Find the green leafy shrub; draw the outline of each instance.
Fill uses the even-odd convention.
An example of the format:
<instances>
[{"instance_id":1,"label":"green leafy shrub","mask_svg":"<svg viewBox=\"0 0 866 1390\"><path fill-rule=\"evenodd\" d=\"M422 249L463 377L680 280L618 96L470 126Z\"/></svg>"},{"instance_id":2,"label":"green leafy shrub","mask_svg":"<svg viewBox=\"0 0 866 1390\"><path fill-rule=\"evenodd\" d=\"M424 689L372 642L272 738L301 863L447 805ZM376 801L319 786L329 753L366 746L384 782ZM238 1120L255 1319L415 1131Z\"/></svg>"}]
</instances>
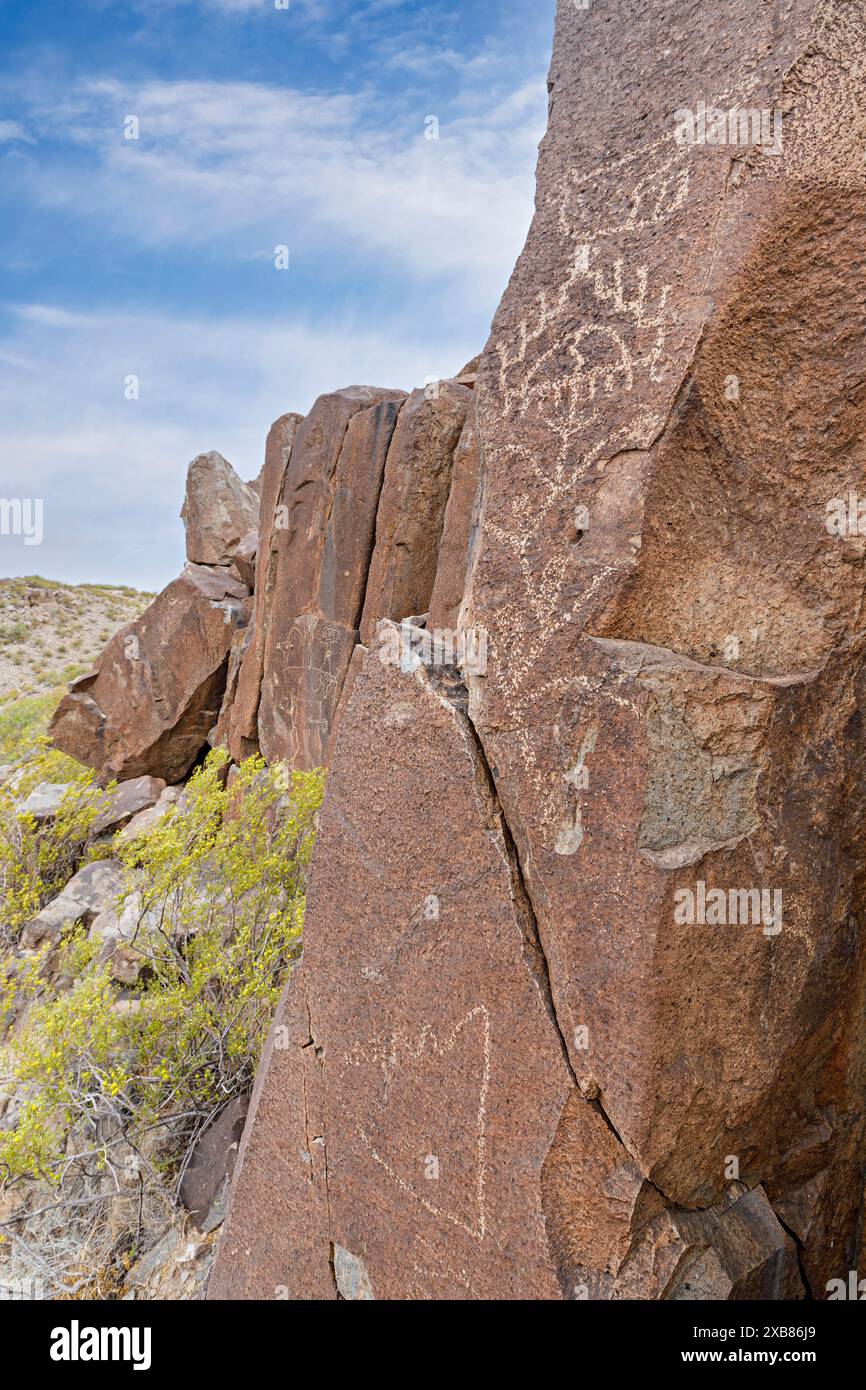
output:
<instances>
[{"instance_id":1,"label":"green leafy shrub","mask_svg":"<svg viewBox=\"0 0 866 1390\"><path fill-rule=\"evenodd\" d=\"M0 1132L0 1173L9 1178L34 1175L67 1187L75 1164L113 1165L122 1151L148 1156L149 1181L178 1181L198 1135L233 1096L249 1088L281 988L300 947L306 878L323 791L323 773L292 773L254 758L243 763L230 787L224 786L227 754L215 750L187 784L186 805L119 850L130 874L126 901L135 903L139 927L131 944L142 968L136 984L126 989L121 1008L109 961L96 960L97 946L74 930L64 938L48 978L43 970L0 980L0 1008L28 1007L23 1024L7 1042L6 1067L14 1093L24 1097L14 1128ZM66 1139L71 1131L83 1133L70 1160ZM156 1131L161 1136L158 1158L146 1138Z\"/></svg>"},{"instance_id":2,"label":"green leafy shrub","mask_svg":"<svg viewBox=\"0 0 866 1390\"><path fill-rule=\"evenodd\" d=\"M39 909L59 893L84 858L94 822L104 804L105 791L96 784L94 772L50 747L44 737L39 737L15 776L0 785L0 943L10 945L20 929ZM41 781L68 785L55 818L39 824L32 815L19 815L18 806Z\"/></svg>"},{"instance_id":3,"label":"green leafy shrub","mask_svg":"<svg viewBox=\"0 0 866 1390\"><path fill-rule=\"evenodd\" d=\"M8 759L18 758L28 751L38 737L44 734L59 699L64 692L60 690L53 690L37 696L23 697L4 702L0 710L0 757Z\"/></svg>"}]
</instances>

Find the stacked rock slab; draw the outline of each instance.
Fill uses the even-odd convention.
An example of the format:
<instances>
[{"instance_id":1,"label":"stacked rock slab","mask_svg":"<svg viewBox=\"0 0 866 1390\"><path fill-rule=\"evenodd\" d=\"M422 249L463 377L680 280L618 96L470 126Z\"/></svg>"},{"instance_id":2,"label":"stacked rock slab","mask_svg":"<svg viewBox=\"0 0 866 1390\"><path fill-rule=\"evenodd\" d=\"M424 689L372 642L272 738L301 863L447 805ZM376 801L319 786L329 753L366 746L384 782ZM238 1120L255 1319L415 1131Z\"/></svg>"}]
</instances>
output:
<instances>
[{"instance_id":1,"label":"stacked rock slab","mask_svg":"<svg viewBox=\"0 0 866 1390\"><path fill-rule=\"evenodd\" d=\"M194 563L205 565L231 565L242 542L258 524L259 497L252 487L242 481L230 464L219 453L212 451L193 460L188 469L185 499L181 514L185 524L187 558Z\"/></svg>"},{"instance_id":2,"label":"stacked rock slab","mask_svg":"<svg viewBox=\"0 0 866 1390\"><path fill-rule=\"evenodd\" d=\"M864 544L856 529L828 534L827 503L865 488L866 271L850 248L864 239L864 5L811 0L639 7L617 0L582 8L560 1L550 85L551 123L540 154L536 218L479 366L476 399L481 482L461 624L488 632L487 675L398 669L367 653L341 721L313 869L303 964L291 980L257 1084L211 1296L381 1297L820 1298L855 1265L864 1168L864 635ZM675 140L699 105L767 114L765 147Z\"/></svg>"},{"instance_id":3,"label":"stacked rock slab","mask_svg":"<svg viewBox=\"0 0 866 1390\"><path fill-rule=\"evenodd\" d=\"M48 733L56 746L96 770L104 781L151 776L173 783L185 776L214 733L224 705L228 669L235 681L250 615L250 590L234 560L243 547L254 551L259 509L259 492L243 482L223 456L213 452L196 457L188 467L182 518L185 522L187 563L181 576L164 589L143 614L112 639L90 673L73 683L54 716Z\"/></svg>"},{"instance_id":4,"label":"stacked rock slab","mask_svg":"<svg viewBox=\"0 0 866 1390\"><path fill-rule=\"evenodd\" d=\"M136 621L119 632L106 647L92 672L75 681L59 706L49 730L52 743L80 761L96 768L103 780L125 780L148 774L172 783L182 779L200 753L219 714L225 685L227 661L235 631L247 621L249 590L226 569L188 564L181 576L167 587Z\"/></svg>"},{"instance_id":5,"label":"stacked rock slab","mask_svg":"<svg viewBox=\"0 0 866 1390\"><path fill-rule=\"evenodd\" d=\"M268 624L276 581L278 524L283 515L278 510L294 441L303 416L289 412L276 420L268 433L261 482L259 537L256 561L254 610L248 633L248 640L238 667L236 688L232 699L224 711L220 733L228 745L235 761L239 763L258 750L257 725Z\"/></svg>"},{"instance_id":6,"label":"stacked rock slab","mask_svg":"<svg viewBox=\"0 0 866 1390\"><path fill-rule=\"evenodd\" d=\"M253 629L245 645L229 719L228 742L235 759L258 746L268 761L285 760L302 769L320 766L327 760L346 678L359 637L367 640L379 617L407 617L426 610L433 589L454 459L472 393L468 385L445 381L408 397L401 391L356 386L323 396L278 451L283 465L266 463L262 502L262 535L256 574L256 605Z\"/></svg>"},{"instance_id":7,"label":"stacked rock slab","mask_svg":"<svg viewBox=\"0 0 866 1390\"><path fill-rule=\"evenodd\" d=\"M389 454L377 513L375 546L370 564L360 628L361 642L368 644L381 617L398 620L427 612L434 585L445 513L451 489L454 455L464 426L472 390L454 381L443 381L431 389L414 391L402 408Z\"/></svg>"},{"instance_id":8,"label":"stacked rock slab","mask_svg":"<svg viewBox=\"0 0 866 1390\"><path fill-rule=\"evenodd\" d=\"M403 392L352 387L320 397L297 429L277 506L275 561L263 657L258 733L260 749L269 762L285 758L295 767L312 768L323 763L329 727L356 639L384 463Z\"/></svg>"}]
</instances>

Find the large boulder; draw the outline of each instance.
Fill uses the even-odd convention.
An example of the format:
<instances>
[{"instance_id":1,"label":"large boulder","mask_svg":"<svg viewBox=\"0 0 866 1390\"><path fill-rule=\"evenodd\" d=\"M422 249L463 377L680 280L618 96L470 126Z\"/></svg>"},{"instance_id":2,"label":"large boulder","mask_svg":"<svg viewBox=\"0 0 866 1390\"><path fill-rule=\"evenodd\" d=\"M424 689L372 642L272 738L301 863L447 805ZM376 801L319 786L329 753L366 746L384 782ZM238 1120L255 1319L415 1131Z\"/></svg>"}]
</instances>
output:
<instances>
[{"instance_id":1,"label":"large boulder","mask_svg":"<svg viewBox=\"0 0 866 1390\"><path fill-rule=\"evenodd\" d=\"M331 1240L363 1262L376 1297L439 1296L494 1296L496 1289L555 1297L557 1278L546 1245L538 1174L573 1082L552 1015L543 966L517 870L466 715L419 670L409 675L380 661L378 650L369 652L341 731L317 843L303 964L294 972L258 1081L234 1190L233 1211L210 1290L212 1297L271 1297L280 1285L293 1297L336 1297L329 1266ZM489 1122L505 1106L513 1125L495 1134ZM513 1036L524 1041L513 1053L500 1042ZM447 1232L450 1250L444 1258L436 1242ZM380 844L401 847L382 859Z\"/></svg>"},{"instance_id":2,"label":"large boulder","mask_svg":"<svg viewBox=\"0 0 866 1390\"><path fill-rule=\"evenodd\" d=\"M468 386L447 380L411 394L357 386L321 397L303 422L287 415L275 424L269 436L262 490L261 540L256 568L255 617L224 705L217 733L237 761L258 747L269 760L284 759L303 769L321 765L328 758L345 682L359 634L367 641L380 617L406 618L420 612L430 603L456 453L472 393ZM443 589L450 593L465 575L467 542L462 518L463 495L472 487L462 466L460 500L455 502L455 540L451 543Z\"/></svg>"},{"instance_id":3,"label":"large boulder","mask_svg":"<svg viewBox=\"0 0 866 1390\"><path fill-rule=\"evenodd\" d=\"M257 1083L228 1224L210 1291L212 1297L268 1298L280 1287L291 1297L401 1298L803 1297L795 1247L762 1192L733 1183L714 1208L696 1214L670 1202L646 1179L571 1066L530 901L486 761L466 712L467 691L453 672L403 669L387 660L394 632L383 622L378 646L367 654L340 731L315 856L303 962L290 981ZM334 1250L344 1267L331 1273Z\"/></svg>"},{"instance_id":4,"label":"large boulder","mask_svg":"<svg viewBox=\"0 0 866 1390\"><path fill-rule=\"evenodd\" d=\"M173 784L183 778L199 755L218 716L224 691L228 655L235 632L249 619L248 589L226 571L188 564L182 575L165 589L136 621L122 630L109 643L92 672L73 683L51 722L49 734L55 746L96 769L103 781L133 779L147 774Z\"/></svg>"},{"instance_id":5,"label":"large boulder","mask_svg":"<svg viewBox=\"0 0 866 1390\"><path fill-rule=\"evenodd\" d=\"M864 270L849 254L854 225L864 231L862 159L852 143L828 144L827 123L841 105L862 128L865 96L848 58L864 42L863 12L841 3L770 4L748 27L732 23L738 5L716 5L696 35L673 1L641 10L620 1L585 11L561 4L551 82L551 125L540 156L538 212L479 369L477 411L484 452L482 517L463 620L489 632L488 675L470 678L470 710L526 873L573 1067L645 1175L670 1200L691 1209L721 1201L732 1171L782 1207L812 1179L800 1253L814 1293L852 1259L863 1160L862 1075L864 754L863 569L849 542L827 534L826 503L864 482L860 453L865 409L849 388L866 370ZM772 110L785 127L773 151L678 143L672 106L694 108L705 84L706 48L726 107Z\"/></svg>"},{"instance_id":6,"label":"large boulder","mask_svg":"<svg viewBox=\"0 0 866 1390\"><path fill-rule=\"evenodd\" d=\"M114 860L97 860L81 868L69 881L61 892L24 926L20 941L21 946L27 949L34 949L48 942L56 945L66 927L78 923L89 926L112 905L124 886L124 872L122 866Z\"/></svg>"},{"instance_id":7,"label":"large boulder","mask_svg":"<svg viewBox=\"0 0 866 1390\"><path fill-rule=\"evenodd\" d=\"M181 514L186 530L186 551L189 562L201 565L230 565L245 537L258 526L259 498L254 488L242 481L229 462L218 453L214 451L197 456L188 466L186 494Z\"/></svg>"},{"instance_id":8,"label":"large boulder","mask_svg":"<svg viewBox=\"0 0 866 1390\"><path fill-rule=\"evenodd\" d=\"M145 775L118 783L107 795L91 830L91 835L111 834L123 827L137 814L155 806L167 785L163 779Z\"/></svg>"}]
</instances>

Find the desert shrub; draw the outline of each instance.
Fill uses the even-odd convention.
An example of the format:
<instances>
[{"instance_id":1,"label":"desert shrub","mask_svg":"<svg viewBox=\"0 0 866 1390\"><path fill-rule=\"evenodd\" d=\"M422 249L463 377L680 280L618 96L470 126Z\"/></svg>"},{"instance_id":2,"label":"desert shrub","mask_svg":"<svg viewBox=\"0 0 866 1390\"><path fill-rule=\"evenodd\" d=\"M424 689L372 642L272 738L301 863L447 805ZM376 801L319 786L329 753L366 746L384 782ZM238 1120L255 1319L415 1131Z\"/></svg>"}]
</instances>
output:
<instances>
[{"instance_id":1,"label":"desert shrub","mask_svg":"<svg viewBox=\"0 0 866 1390\"><path fill-rule=\"evenodd\" d=\"M120 850L128 868L139 925L133 944L143 967L136 984L125 989L122 1005L107 962L99 963L95 946L76 929L65 935L49 976L37 969L0 980L0 1010L28 1005L24 1021L6 1043L5 1066L10 1093L22 1097L14 1127L0 1131L0 1177L39 1177L73 1194L94 1183L94 1174L109 1167L113 1173L133 1155L143 1181L177 1188L197 1137L231 1097L249 1088L278 996L300 947L306 877L323 789L322 773L290 773L250 758L229 787L223 786L227 755L217 750L189 780L186 806Z\"/></svg>"},{"instance_id":2,"label":"desert shrub","mask_svg":"<svg viewBox=\"0 0 866 1390\"><path fill-rule=\"evenodd\" d=\"M94 822L104 802L105 792L96 784L94 772L52 748L42 736L36 740L15 774L0 786L0 944L10 945L20 929L40 908L58 894L82 861ZM68 786L55 817L39 824L32 815L19 815L19 805L40 782L62 783Z\"/></svg>"},{"instance_id":3,"label":"desert shrub","mask_svg":"<svg viewBox=\"0 0 866 1390\"><path fill-rule=\"evenodd\" d=\"M62 692L54 690L37 696L20 697L4 703L0 711L0 758L19 758L46 729Z\"/></svg>"}]
</instances>

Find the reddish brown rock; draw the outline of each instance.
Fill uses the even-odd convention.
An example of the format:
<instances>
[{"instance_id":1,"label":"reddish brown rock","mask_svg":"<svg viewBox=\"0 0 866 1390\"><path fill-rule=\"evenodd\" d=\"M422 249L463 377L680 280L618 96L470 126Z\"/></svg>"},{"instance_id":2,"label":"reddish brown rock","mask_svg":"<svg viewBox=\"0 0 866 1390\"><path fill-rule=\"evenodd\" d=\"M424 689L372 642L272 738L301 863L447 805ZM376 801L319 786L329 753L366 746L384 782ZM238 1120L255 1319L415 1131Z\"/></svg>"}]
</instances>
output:
<instances>
[{"instance_id":1,"label":"reddish brown rock","mask_svg":"<svg viewBox=\"0 0 866 1390\"><path fill-rule=\"evenodd\" d=\"M285 759L295 767L312 768L323 763L331 724L355 642L365 590L385 460L404 394L366 387L353 387L321 397L298 429L277 507L276 552L264 649L258 723L259 746L268 761Z\"/></svg>"},{"instance_id":2,"label":"reddish brown rock","mask_svg":"<svg viewBox=\"0 0 866 1390\"><path fill-rule=\"evenodd\" d=\"M188 469L185 499L181 514L186 530L187 560L202 565L230 565L241 541L258 524L259 500L257 493L237 475L229 463L219 453L211 452L199 456L191 462Z\"/></svg>"},{"instance_id":3,"label":"reddish brown rock","mask_svg":"<svg viewBox=\"0 0 866 1390\"><path fill-rule=\"evenodd\" d=\"M227 660L235 630L248 619L248 589L224 571L189 564L182 575L164 590L139 619L125 628L111 640L91 673L74 682L52 720L49 733L54 745L96 769L103 780L136 778L148 774L174 784L185 775L203 747L219 713L225 684Z\"/></svg>"},{"instance_id":4,"label":"reddish brown rock","mask_svg":"<svg viewBox=\"0 0 866 1390\"><path fill-rule=\"evenodd\" d=\"M429 605L427 626L430 631L439 630L456 631L466 585L473 525L480 477L480 449L473 409L470 405L465 425L454 455L452 481L444 517L441 541L439 546L435 579Z\"/></svg>"},{"instance_id":5,"label":"reddish brown rock","mask_svg":"<svg viewBox=\"0 0 866 1390\"><path fill-rule=\"evenodd\" d=\"M237 763L258 750L258 717L264 655L276 576L278 524L284 514L277 512L295 437L303 416L289 412L278 418L271 427L267 437L264 463L260 478L260 521L256 563L254 613L250 627L249 642L238 675L236 690L221 731Z\"/></svg>"},{"instance_id":6,"label":"reddish brown rock","mask_svg":"<svg viewBox=\"0 0 866 1390\"><path fill-rule=\"evenodd\" d=\"M235 1182L232 1211L210 1290L210 1297L273 1297L273 1288L286 1285L290 1297L334 1297L328 1257L333 1244L363 1263L375 1297L557 1296L558 1285L545 1234L538 1175L573 1083L551 1014L537 942L484 768L464 714L424 678L384 665L371 651L345 717L319 832L303 964L294 972L259 1081Z\"/></svg>"},{"instance_id":7,"label":"reddish brown rock","mask_svg":"<svg viewBox=\"0 0 866 1390\"><path fill-rule=\"evenodd\" d=\"M217 1286L239 1296L264 1288L305 1249L307 1262L285 1285L384 1297L800 1298L802 1270L814 1297L855 1267L863 1185L866 776L863 540L841 503L864 490L866 299L862 258L866 91L854 56L866 47L864 8L837 0L779 0L757 11L740 3L576 6L561 0L550 80L550 127L541 150L536 217L479 367L475 398L483 468L462 624L489 634L487 675L469 673L468 718L445 676L383 668L372 649L342 717L310 891L304 959L286 1001L299 1038L261 1078L262 1117L252 1118ZM414 469L408 438L419 395L403 410L387 465L360 637L369 644L377 617L426 613L433 585L447 470ZM683 112L707 100L707 73L727 107L768 112L773 148L677 142ZM494 1062L485 1087L483 1234L467 1145L479 1065L469 1024L485 1007ZM316 1074L315 1126L327 1159L314 1174L277 1137ZM286 1229L270 1234L262 1273L258 1232L275 1200ZM547 1005L540 1017L520 970L532 975ZM418 1165L446 1155L435 1180ZM503 1058L511 1075L506 1095L495 1071Z\"/></svg>"},{"instance_id":8,"label":"reddish brown rock","mask_svg":"<svg viewBox=\"0 0 866 1390\"><path fill-rule=\"evenodd\" d=\"M234 553L232 564L232 572L252 591L255 585L256 563L258 547L258 530L250 530L240 541Z\"/></svg>"},{"instance_id":9,"label":"reddish brown rock","mask_svg":"<svg viewBox=\"0 0 866 1390\"><path fill-rule=\"evenodd\" d=\"M371 560L360 629L361 641L368 645L380 618L399 620L427 612L435 578L440 539L450 489L454 454L465 422L471 394L467 388L445 380L432 389L414 391L402 408L388 456L377 517L375 546Z\"/></svg>"},{"instance_id":10,"label":"reddish brown rock","mask_svg":"<svg viewBox=\"0 0 866 1390\"><path fill-rule=\"evenodd\" d=\"M219 716L214 728L209 734L209 740L213 746L227 746L230 741L233 716L237 700L240 677L243 661L255 638L254 618L248 626L235 632L229 653L224 690ZM256 750L251 745L243 744L241 748L241 760Z\"/></svg>"},{"instance_id":11,"label":"reddish brown rock","mask_svg":"<svg viewBox=\"0 0 866 1390\"><path fill-rule=\"evenodd\" d=\"M291 979L259 1078L210 1296L311 1298L438 1298L801 1297L796 1251L762 1193L744 1195L738 1184L711 1210L695 1214L669 1205L615 1136L596 1102L578 1088L551 998L546 963L516 857L480 747L464 711L465 691L453 676L386 664L388 623L378 648L367 654L341 727L314 861L303 962Z\"/></svg>"},{"instance_id":12,"label":"reddish brown rock","mask_svg":"<svg viewBox=\"0 0 866 1390\"><path fill-rule=\"evenodd\" d=\"M858 141L866 128L863 89L847 57L864 43L863 11L840 3L773 5L742 26L737 4L712 11L694 43L696 10L665 4L640 11L618 0L605 7L560 5L551 84L551 124L540 155L538 213L480 366L475 399L484 452L483 503L464 622L489 632L488 676L472 679L470 708L521 857L549 963L558 1016L587 1030L581 1051L564 1028L578 1079L599 1101L642 1173L679 1207L720 1203L731 1166L793 1217L814 1292L829 1266L851 1260L865 1150L855 1080L862 1072L863 897L864 763L862 542L827 534L827 503L862 485L863 403L849 389L866 374L864 270L850 258L851 237L865 231ZM676 143L672 108L694 108L704 95L710 48L714 88L729 106L784 112L782 145L773 152ZM834 1133L788 1180L784 1159L825 1119ZM857 140L831 139L832 111L845 108ZM709 893L722 915L706 920L697 904ZM698 910L693 923L676 916L688 893Z\"/></svg>"}]
</instances>

